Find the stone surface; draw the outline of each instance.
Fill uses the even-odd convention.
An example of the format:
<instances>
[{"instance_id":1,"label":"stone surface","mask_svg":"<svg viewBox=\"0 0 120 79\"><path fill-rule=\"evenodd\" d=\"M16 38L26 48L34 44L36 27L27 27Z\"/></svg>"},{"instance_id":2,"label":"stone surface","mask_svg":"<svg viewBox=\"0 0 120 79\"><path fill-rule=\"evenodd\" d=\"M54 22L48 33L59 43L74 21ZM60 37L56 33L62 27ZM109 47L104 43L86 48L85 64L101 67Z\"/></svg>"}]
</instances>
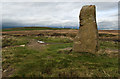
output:
<instances>
[{"instance_id":1,"label":"stone surface","mask_svg":"<svg viewBox=\"0 0 120 79\"><path fill-rule=\"evenodd\" d=\"M79 21L80 19L80 25L78 33L75 38L74 40L73 51L78 52L87 52L96 53L94 52L98 51L99 47L98 38L98 33L96 21L96 9L95 5L85 5L87 6L83 6L80 12Z\"/></svg>"}]
</instances>

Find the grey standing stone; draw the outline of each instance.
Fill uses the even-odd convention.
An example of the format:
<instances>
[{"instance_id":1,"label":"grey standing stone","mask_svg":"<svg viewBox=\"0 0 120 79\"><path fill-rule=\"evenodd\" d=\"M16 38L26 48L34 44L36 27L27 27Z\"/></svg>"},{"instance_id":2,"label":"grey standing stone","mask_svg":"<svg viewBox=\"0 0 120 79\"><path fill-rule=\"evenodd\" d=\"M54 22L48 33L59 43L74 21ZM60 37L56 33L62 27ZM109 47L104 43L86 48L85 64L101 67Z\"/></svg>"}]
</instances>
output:
<instances>
[{"instance_id":1,"label":"grey standing stone","mask_svg":"<svg viewBox=\"0 0 120 79\"><path fill-rule=\"evenodd\" d=\"M95 5L85 5L87 6L83 6L80 12L79 21L80 19L80 25L78 33L75 38L74 40L73 51L76 52L87 52L96 53L94 52L98 51L99 47L98 38L98 31L96 21L96 9Z\"/></svg>"}]
</instances>

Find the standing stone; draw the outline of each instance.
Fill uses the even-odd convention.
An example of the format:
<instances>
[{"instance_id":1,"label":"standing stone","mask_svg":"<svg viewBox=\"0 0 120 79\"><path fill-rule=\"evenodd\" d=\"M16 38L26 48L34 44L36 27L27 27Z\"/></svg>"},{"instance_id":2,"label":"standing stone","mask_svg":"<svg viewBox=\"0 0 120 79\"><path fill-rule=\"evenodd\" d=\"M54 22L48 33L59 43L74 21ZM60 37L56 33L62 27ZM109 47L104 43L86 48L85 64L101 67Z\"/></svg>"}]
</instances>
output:
<instances>
[{"instance_id":1,"label":"standing stone","mask_svg":"<svg viewBox=\"0 0 120 79\"><path fill-rule=\"evenodd\" d=\"M99 47L98 42L98 33L96 21L96 10L95 5L85 5L87 6L83 6L81 10L79 18L80 22L80 25L78 33L74 40L73 51L76 52L87 52L96 53L94 52L98 51L98 45Z\"/></svg>"}]
</instances>

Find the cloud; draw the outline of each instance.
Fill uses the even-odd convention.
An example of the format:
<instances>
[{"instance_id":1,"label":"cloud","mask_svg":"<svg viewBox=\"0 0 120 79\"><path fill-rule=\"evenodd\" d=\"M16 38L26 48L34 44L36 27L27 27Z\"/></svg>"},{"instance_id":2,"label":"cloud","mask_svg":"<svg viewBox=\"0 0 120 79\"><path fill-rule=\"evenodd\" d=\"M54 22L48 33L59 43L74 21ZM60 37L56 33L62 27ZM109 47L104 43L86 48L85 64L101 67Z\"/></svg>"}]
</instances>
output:
<instances>
[{"instance_id":1,"label":"cloud","mask_svg":"<svg viewBox=\"0 0 120 79\"><path fill-rule=\"evenodd\" d=\"M2 3L0 3L0 30L2 27Z\"/></svg>"},{"instance_id":2,"label":"cloud","mask_svg":"<svg viewBox=\"0 0 120 79\"><path fill-rule=\"evenodd\" d=\"M102 26L101 27L100 29L109 30L114 30L112 29L117 30L118 28L118 24L117 26L118 22L114 21L114 22L107 21L104 21L97 23Z\"/></svg>"},{"instance_id":3,"label":"cloud","mask_svg":"<svg viewBox=\"0 0 120 79\"><path fill-rule=\"evenodd\" d=\"M15 2L4 2L2 8L3 15L2 16L3 23L3 27L8 26L35 26L33 25L40 26L46 26L63 27L70 27L68 26L75 27L79 27L79 17L80 9L81 9L83 5L96 5L97 13L97 17L96 15L99 28L102 28L103 26L112 29L114 29L114 26L116 29L117 25L115 24L117 21L117 14L118 10L117 3L113 2L98 2L90 3L86 2L82 3L78 2L36 2L19 2L21 3Z\"/></svg>"},{"instance_id":4,"label":"cloud","mask_svg":"<svg viewBox=\"0 0 120 79\"><path fill-rule=\"evenodd\" d=\"M91 2L90 0L0 0L3 2ZM114 2L118 2L120 0L108 0L110 1L106 0L92 0L92 2Z\"/></svg>"}]
</instances>

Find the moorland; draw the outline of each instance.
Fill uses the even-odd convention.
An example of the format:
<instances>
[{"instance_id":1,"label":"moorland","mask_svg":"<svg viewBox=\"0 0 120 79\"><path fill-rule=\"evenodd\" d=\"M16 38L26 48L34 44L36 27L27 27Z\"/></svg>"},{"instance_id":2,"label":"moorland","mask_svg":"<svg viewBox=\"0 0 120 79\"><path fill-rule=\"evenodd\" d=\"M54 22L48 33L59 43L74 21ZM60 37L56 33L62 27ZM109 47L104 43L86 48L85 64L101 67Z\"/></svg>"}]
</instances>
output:
<instances>
[{"instance_id":1,"label":"moorland","mask_svg":"<svg viewBox=\"0 0 120 79\"><path fill-rule=\"evenodd\" d=\"M100 47L99 51L94 54L85 52L81 52L79 53L71 51L73 44L74 39L78 31L77 29L73 29L47 28L41 27L37 28L29 27L26 27L22 28L17 28L3 29L2 32L2 59L3 77L117 77L119 76L118 69L118 44L120 40L119 38L119 34L118 30L99 30L99 41ZM37 41L41 41L45 43L40 43Z\"/></svg>"}]
</instances>

